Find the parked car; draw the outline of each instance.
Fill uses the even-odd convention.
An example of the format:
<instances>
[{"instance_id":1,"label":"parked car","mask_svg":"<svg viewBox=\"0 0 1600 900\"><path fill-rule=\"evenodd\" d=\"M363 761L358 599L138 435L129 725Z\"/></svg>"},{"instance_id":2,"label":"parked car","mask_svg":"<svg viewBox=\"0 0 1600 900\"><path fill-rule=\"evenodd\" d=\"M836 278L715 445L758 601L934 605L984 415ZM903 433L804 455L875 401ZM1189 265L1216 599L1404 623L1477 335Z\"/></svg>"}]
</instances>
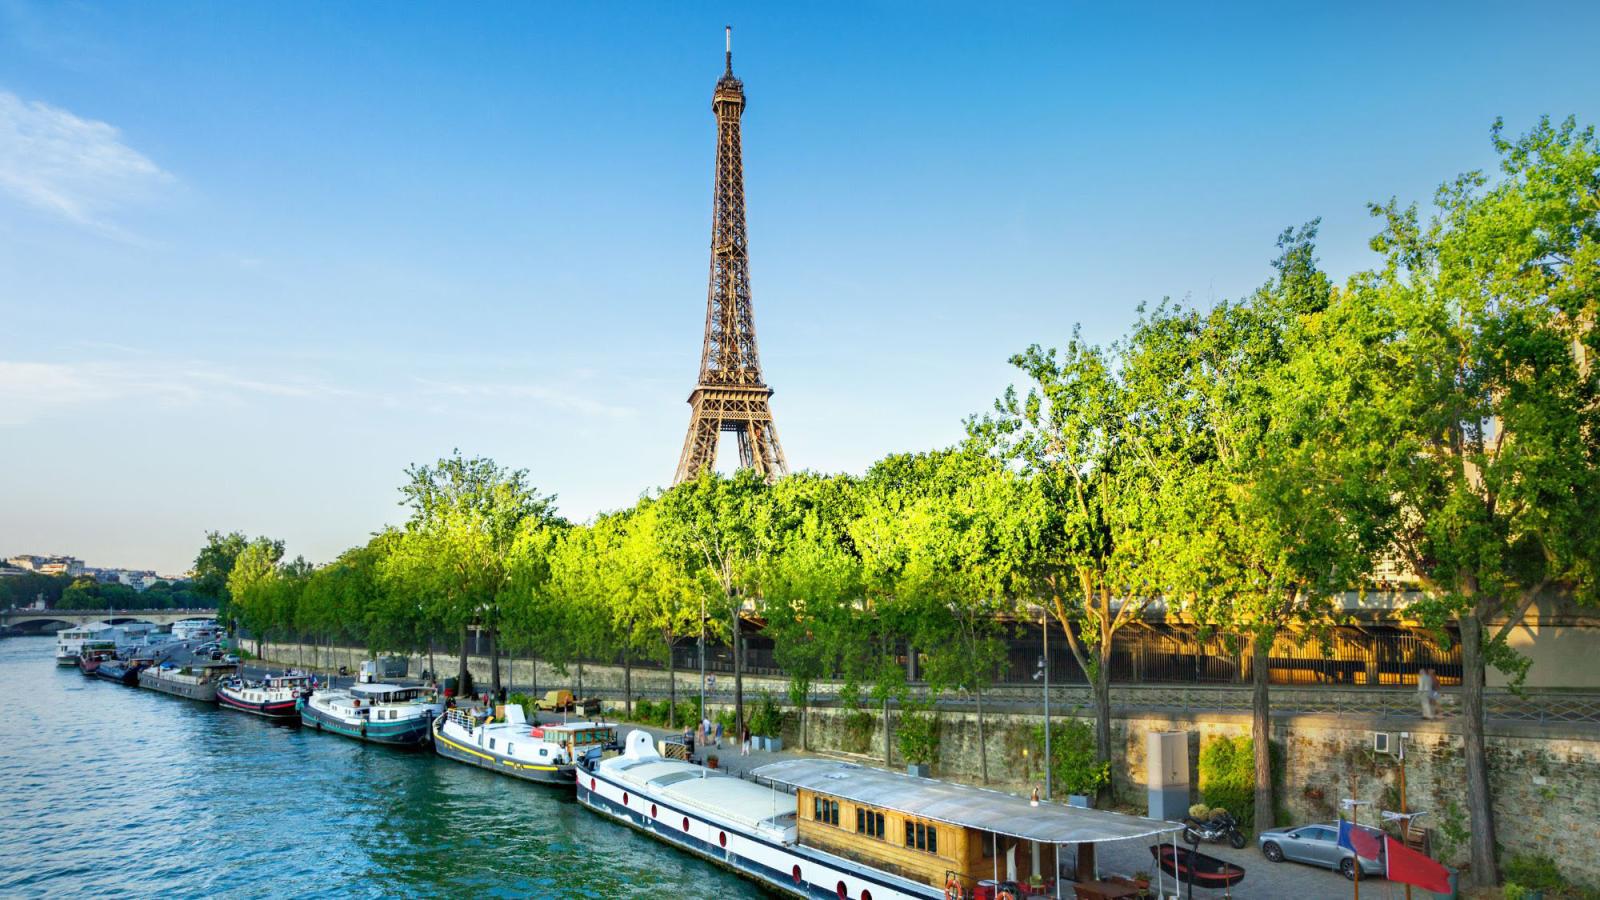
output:
<instances>
[{"instance_id":1,"label":"parked car","mask_svg":"<svg viewBox=\"0 0 1600 900\"><path fill-rule=\"evenodd\" d=\"M545 696L536 702L537 709L543 711L569 711L575 709L575 700L572 691L561 689L548 691Z\"/></svg>"},{"instance_id":2,"label":"parked car","mask_svg":"<svg viewBox=\"0 0 1600 900\"><path fill-rule=\"evenodd\" d=\"M1353 851L1338 845L1338 824L1311 824L1303 826L1271 829L1262 832L1258 837L1258 844L1263 855L1271 862L1294 861L1331 868L1353 880L1356 857ZM1363 878L1383 875L1384 867L1381 860L1360 859Z\"/></svg>"}]
</instances>

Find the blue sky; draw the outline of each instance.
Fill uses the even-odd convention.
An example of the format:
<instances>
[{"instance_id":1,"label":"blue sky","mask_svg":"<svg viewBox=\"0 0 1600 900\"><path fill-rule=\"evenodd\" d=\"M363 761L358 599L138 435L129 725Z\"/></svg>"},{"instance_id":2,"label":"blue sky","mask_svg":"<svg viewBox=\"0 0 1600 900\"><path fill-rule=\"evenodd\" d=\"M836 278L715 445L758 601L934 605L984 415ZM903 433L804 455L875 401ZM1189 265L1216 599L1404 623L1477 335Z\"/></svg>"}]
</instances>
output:
<instances>
[{"instance_id":1,"label":"blue sky","mask_svg":"<svg viewBox=\"0 0 1600 900\"><path fill-rule=\"evenodd\" d=\"M1322 261L1339 279L1370 264L1368 200L1422 199L1454 172L1493 164L1488 132L1496 115L1521 132L1543 113L1600 121L1599 7L1364 5L1118 5L772 4L756 5L43 3L0 2L0 552L71 552L96 564L185 569L206 528L271 534L318 562L402 517L396 491L404 466L459 449L527 469L574 519L622 505L670 479L682 441L703 324L714 130L709 104L727 22L749 98L744 139L756 320L782 441L792 467L857 472L887 452L944 446L1013 379L1005 359L1031 342L1061 344L1077 322L1092 340L1115 340L1144 301L1236 297L1264 281L1279 230L1322 216Z\"/></svg>"}]
</instances>

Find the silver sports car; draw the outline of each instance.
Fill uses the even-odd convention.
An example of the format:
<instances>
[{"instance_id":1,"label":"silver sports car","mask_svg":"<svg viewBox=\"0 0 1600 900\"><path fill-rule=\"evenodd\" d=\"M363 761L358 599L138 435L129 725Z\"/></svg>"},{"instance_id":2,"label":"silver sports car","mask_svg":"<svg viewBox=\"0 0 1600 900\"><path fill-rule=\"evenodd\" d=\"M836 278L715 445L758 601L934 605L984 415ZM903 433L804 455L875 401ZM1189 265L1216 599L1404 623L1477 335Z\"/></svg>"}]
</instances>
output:
<instances>
[{"instance_id":1,"label":"silver sports car","mask_svg":"<svg viewBox=\"0 0 1600 900\"><path fill-rule=\"evenodd\" d=\"M1259 835L1258 844L1264 856L1271 862L1291 860L1335 869L1349 879L1354 879L1355 855L1352 850L1337 845L1338 829L1337 824L1313 824L1304 826L1266 830ZM1385 870L1381 860L1361 859L1363 877L1382 876Z\"/></svg>"}]
</instances>

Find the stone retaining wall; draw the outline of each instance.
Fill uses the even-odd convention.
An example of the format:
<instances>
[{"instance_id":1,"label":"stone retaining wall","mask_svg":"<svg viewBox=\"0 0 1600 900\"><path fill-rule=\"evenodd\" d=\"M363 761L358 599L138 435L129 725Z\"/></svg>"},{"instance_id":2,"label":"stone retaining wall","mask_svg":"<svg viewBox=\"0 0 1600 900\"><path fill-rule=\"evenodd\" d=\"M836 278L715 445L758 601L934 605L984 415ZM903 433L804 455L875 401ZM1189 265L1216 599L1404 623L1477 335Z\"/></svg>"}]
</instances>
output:
<instances>
[{"instance_id":1,"label":"stone retaining wall","mask_svg":"<svg viewBox=\"0 0 1600 900\"><path fill-rule=\"evenodd\" d=\"M1398 758L1372 752L1372 732L1408 729L1406 769L1408 807L1430 813L1421 822L1435 831L1436 849L1448 863L1465 863L1466 841L1450 841L1444 833L1466 829L1463 745L1450 720L1401 722L1365 716L1275 715L1273 735L1285 748L1284 801L1295 823L1336 819L1338 798L1348 795L1352 778L1359 797L1392 809L1397 796ZM1579 884L1600 885L1600 736L1582 728L1490 723L1488 751L1500 843L1506 854L1541 853L1554 857L1567 877ZM1249 736L1250 716L1234 712L1147 713L1123 711L1112 720L1113 740L1119 751L1112 768L1115 801L1139 811L1145 810L1145 740L1150 731L1181 731L1189 733L1190 772L1197 783L1199 747L1217 736ZM1014 712L990 712L984 717L990 784L1022 793L1042 784L1041 751L1033 738L1041 716ZM882 764L884 743L882 713L873 709L871 730L851 735L848 710L824 706L810 711L807 740L812 751L857 755ZM942 710L940 755L933 767L935 776L974 783L981 780L975 715L971 711ZM264 656L277 663L355 669L366 653L340 648L329 651L295 645L267 645ZM563 673L548 665L517 659L502 661L502 678L521 689L575 688L576 669ZM622 691L621 666L584 666L584 693ZM635 668L632 681L635 692L658 695L668 688L666 671ZM765 689L784 700L786 679L749 675L744 679L747 703ZM699 692L698 671L677 672L680 701ZM789 749L801 746L797 715L787 716L784 740ZM468 662L479 685L488 684L489 660L473 656ZM729 705L732 676L718 675L716 708ZM434 662L445 675L455 671L455 658L438 655ZM413 675L428 665L424 656L412 660ZM903 765L896 748L891 747L891 766Z\"/></svg>"}]
</instances>

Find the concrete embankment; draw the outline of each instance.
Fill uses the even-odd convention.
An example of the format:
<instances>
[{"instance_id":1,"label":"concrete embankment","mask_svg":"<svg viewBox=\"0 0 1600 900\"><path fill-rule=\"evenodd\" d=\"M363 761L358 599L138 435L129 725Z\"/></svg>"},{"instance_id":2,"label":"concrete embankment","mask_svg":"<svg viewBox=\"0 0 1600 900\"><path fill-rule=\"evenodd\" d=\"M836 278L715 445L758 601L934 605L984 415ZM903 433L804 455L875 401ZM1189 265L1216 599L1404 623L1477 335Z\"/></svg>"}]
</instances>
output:
<instances>
[{"instance_id":1,"label":"concrete embankment","mask_svg":"<svg viewBox=\"0 0 1600 900\"><path fill-rule=\"evenodd\" d=\"M1442 857L1455 865L1466 861L1465 768L1459 724L1452 718L1427 721L1390 712L1379 714L1356 712L1278 714L1273 717L1274 738L1284 749L1283 804L1295 822L1335 820L1338 801L1355 781L1358 795L1391 809L1398 799L1399 761L1395 755L1373 752L1373 732L1406 733L1406 795L1411 810L1425 810ZM1488 751L1500 842L1507 854L1537 853L1553 857L1569 879L1582 884L1600 884L1600 727L1490 721ZM1118 802L1142 811L1145 803L1146 737L1150 732L1181 731L1189 734L1190 770L1198 779L1200 746L1217 737L1249 736L1249 713L1237 710L1117 708L1113 717L1113 789ZM1036 738L1042 718L1012 696L998 697L983 722L989 782L1022 793L1042 782L1041 751ZM811 710L804 740L813 750L885 761L882 711L867 709L868 716L827 703ZM936 776L967 782L982 781L976 714L966 704L941 710L939 755L932 768ZM358 649L267 644L263 656L279 664L356 669L367 654ZM576 673L520 658L502 660L502 679L519 690L577 689ZM624 675L621 666L585 665L581 693L606 698L608 706L620 706ZM634 668L631 681L635 696L664 697L669 684L666 671ZM765 689L782 702L789 686L786 679L751 674L744 679L747 705ZM710 705L718 709L731 704L732 677L719 673ZM676 683L680 701L699 693L699 673L679 670ZM789 748L801 746L798 715L786 715L784 741ZM490 660L473 656L468 662L479 685L488 684ZM903 766L892 737L896 712L890 710L890 766ZM455 670L454 657L436 656L434 664L447 675ZM429 666L425 656L411 660L413 674ZM1087 709L1063 708L1057 714L1087 717Z\"/></svg>"}]
</instances>

